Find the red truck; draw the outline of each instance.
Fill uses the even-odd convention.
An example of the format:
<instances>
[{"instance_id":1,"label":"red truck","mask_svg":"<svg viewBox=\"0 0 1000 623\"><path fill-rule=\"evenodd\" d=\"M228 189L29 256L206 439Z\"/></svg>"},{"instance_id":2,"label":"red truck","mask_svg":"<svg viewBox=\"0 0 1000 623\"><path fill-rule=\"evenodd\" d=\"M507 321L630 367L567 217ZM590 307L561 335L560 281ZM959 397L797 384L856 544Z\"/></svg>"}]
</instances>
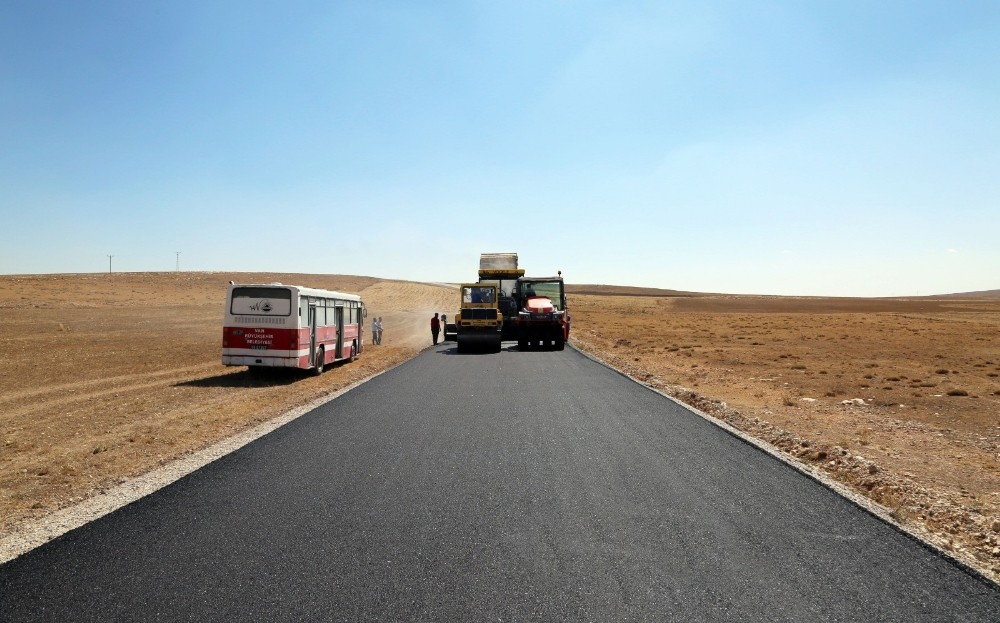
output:
<instances>
[{"instance_id":1,"label":"red truck","mask_svg":"<svg viewBox=\"0 0 1000 623\"><path fill-rule=\"evenodd\" d=\"M552 348L562 351L569 336L570 322L563 279L559 270L557 277L522 277L517 280L514 298L520 304L516 321L518 345L519 350L526 350L530 348Z\"/></svg>"}]
</instances>

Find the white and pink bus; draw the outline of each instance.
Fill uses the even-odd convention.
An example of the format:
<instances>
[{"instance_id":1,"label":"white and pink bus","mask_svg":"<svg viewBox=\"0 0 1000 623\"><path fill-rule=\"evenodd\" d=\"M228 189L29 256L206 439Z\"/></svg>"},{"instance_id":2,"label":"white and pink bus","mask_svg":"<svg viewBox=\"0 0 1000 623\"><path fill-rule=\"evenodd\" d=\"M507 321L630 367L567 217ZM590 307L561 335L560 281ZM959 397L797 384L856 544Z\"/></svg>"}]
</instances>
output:
<instances>
[{"instance_id":1,"label":"white and pink bus","mask_svg":"<svg viewBox=\"0 0 1000 623\"><path fill-rule=\"evenodd\" d=\"M288 367L312 370L317 374L323 373L324 365L342 360L352 360L363 351L363 326L366 310L360 296L279 283L263 284L232 284L228 287L223 333L222 364L236 366L249 366L251 370L272 367Z\"/></svg>"}]
</instances>

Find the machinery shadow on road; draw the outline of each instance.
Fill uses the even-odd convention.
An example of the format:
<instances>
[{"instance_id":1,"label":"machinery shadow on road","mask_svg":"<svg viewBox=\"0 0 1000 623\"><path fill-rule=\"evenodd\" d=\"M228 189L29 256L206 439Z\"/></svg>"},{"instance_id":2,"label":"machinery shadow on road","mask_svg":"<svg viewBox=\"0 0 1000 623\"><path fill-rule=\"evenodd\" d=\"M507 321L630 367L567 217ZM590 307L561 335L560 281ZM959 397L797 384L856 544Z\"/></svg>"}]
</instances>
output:
<instances>
[{"instance_id":1,"label":"machinery shadow on road","mask_svg":"<svg viewBox=\"0 0 1000 623\"><path fill-rule=\"evenodd\" d=\"M453 342L447 349L439 350L438 349L437 354L444 355L487 355L496 354L496 352L487 348L471 349L467 351L459 353L457 346ZM503 344L500 352L517 352L516 342L511 344Z\"/></svg>"}]
</instances>

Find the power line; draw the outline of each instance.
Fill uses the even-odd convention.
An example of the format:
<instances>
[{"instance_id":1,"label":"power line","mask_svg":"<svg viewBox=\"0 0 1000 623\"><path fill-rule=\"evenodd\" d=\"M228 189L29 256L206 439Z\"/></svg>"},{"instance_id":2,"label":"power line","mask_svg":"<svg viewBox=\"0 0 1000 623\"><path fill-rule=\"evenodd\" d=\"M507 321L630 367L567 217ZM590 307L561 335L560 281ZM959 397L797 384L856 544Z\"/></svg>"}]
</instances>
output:
<instances>
[{"instance_id":1,"label":"power line","mask_svg":"<svg viewBox=\"0 0 1000 623\"><path fill-rule=\"evenodd\" d=\"M111 261L114 256L110 254L107 255L107 256L109 260L109 276L112 272L112 261Z\"/></svg>"},{"instance_id":2,"label":"power line","mask_svg":"<svg viewBox=\"0 0 1000 623\"><path fill-rule=\"evenodd\" d=\"M180 268L179 261L180 251L176 251L176 271L178 271L179 273Z\"/></svg>"}]
</instances>

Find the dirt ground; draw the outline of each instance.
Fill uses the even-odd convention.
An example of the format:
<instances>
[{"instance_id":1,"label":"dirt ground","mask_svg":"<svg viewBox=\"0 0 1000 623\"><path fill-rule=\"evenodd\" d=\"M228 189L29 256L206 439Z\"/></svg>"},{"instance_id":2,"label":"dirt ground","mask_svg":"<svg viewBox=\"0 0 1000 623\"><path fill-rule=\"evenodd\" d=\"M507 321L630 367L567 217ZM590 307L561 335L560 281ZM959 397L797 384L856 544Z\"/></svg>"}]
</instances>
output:
<instances>
[{"instance_id":1,"label":"dirt ground","mask_svg":"<svg viewBox=\"0 0 1000 623\"><path fill-rule=\"evenodd\" d=\"M226 273L131 273L115 274L0 276L0 538L54 512L344 387L408 359L430 344L428 321L433 312L455 313L454 287L349 276ZM997 581L1000 573L1000 299L841 299L690 295L632 288L571 287L572 343L634 377L781 449L791 458L816 468L889 509L894 519ZM384 316L385 338L381 346L368 345L357 362L333 367L323 375L281 374L260 378L221 365L221 324L226 285L230 279L245 283L278 281L361 294L372 316Z\"/></svg>"}]
</instances>

